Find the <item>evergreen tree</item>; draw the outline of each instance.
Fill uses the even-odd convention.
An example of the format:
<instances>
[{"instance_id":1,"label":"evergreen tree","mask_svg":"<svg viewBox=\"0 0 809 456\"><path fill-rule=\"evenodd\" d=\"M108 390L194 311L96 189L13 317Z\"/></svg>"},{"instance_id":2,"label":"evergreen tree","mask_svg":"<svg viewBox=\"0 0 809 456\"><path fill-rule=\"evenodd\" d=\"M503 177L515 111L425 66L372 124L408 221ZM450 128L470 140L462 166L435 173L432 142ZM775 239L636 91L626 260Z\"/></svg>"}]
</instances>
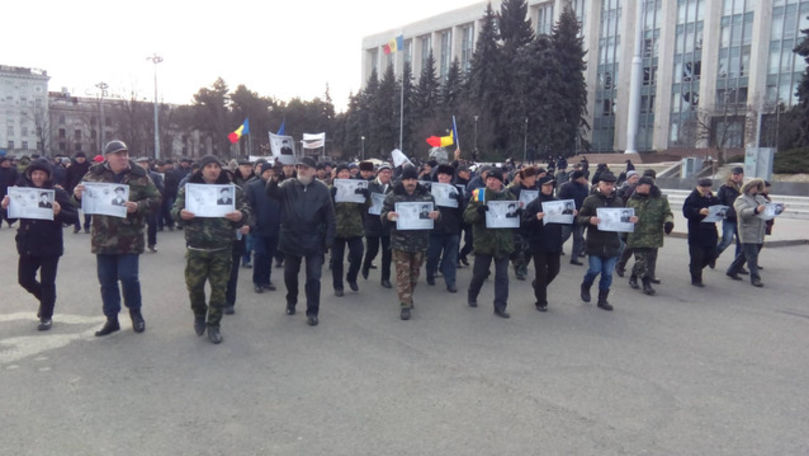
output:
<instances>
[{"instance_id":1,"label":"evergreen tree","mask_svg":"<svg viewBox=\"0 0 809 456\"><path fill-rule=\"evenodd\" d=\"M503 62L498 43L499 35L497 27L497 17L489 3L482 19L480 31L472 58L466 85L466 95L469 102L469 109L471 117L478 116L477 127L477 145L481 155L477 158L481 159L485 157L494 158L496 143L503 143L498 138L501 121L503 86L502 87ZM473 144L475 139L473 135Z\"/></svg>"},{"instance_id":2,"label":"evergreen tree","mask_svg":"<svg viewBox=\"0 0 809 456\"><path fill-rule=\"evenodd\" d=\"M432 51L431 51L423 68L414 95L414 110L417 118L422 119L434 117L437 111L440 97L440 88L435 68L435 62Z\"/></svg>"},{"instance_id":3,"label":"evergreen tree","mask_svg":"<svg viewBox=\"0 0 809 456\"><path fill-rule=\"evenodd\" d=\"M802 146L809 145L809 66L807 66L803 73L800 83L797 89L798 103L793 109L801 119L801 133L799 143L794 146ZM802 57L809 64L809 29L804 29L800 31L804 36L800 43L795 47L793 51Z\"/></svg>"},{"instance_id":4,"label":"evergreen tree","mask_svg":"<svg viewBox=\"0 0 809 456\"><path fill-rule=\"evenodd\" d=\"M210 88L201 88L194 96L194 105L197 128L211 139L213 146L213 153L222 157L228 156L230 144L227 136L235 128L232 123L229 107L228 86L220 76Z\"/></svg>"},{"instance_id":5,"label":"evergreen tree","mask_svg":"<svg viewBox=\"0 0 809 456\"><path fill-rule=\"evenodd\" d=\"M359 117L358 121L359 129L359 136L366 136L365 149L367 154L369 150L376 150L372 147L368 147L374 145L372 137L373 112L373 105L379 91L379 83L377 71L373 69L366 83L365 89L358 95L358 108ZM361 145L352 153L359 155ZM356 141L361 141L358 136Z\"/></svg>"},{"instance_id":6,"label":"evergreen tree","mask_svg":"<svg viewBox=\"0 0 809 456\"><path fill-rule=\"evenodd\" d=\"M405 154L408 154L410 150L415 150L416 144L416 139L413 134L414 126L416 120L414 114L414 96L415 88L413 84L413 80L412 67L410 62L405 62L402 73L402 76L399 82L400 86L403 85L403 96L404 100L403 111L403 120L402 124L403 128L403 140L402 149ZM390 159L387 155L386 159Z\"/></svg>"},{"instance_id":7,"label":"evergreen tree","mask_svg":"<svg viewBox=\"0 0 809 456\"><path fill-rule=\"evenodd\" d=\"M372 124L371 133L372 141L370 150L369 145L366 141L366 157L370 156L377 157L385 157L393 148L398 147L399 115L399 90L392 64L389 64L379 84L379 89L372 105L372 115L371 120Z\"/></svg>"},{"instance_id":8,"label":"evergreen tree","mask_svg":"<svg viewBox=\"0 0 809 456\"><path fill-rule=\"evenodd\" d=\"M552 43L556 62L560 74L557 89L560 95L560 104L557 108L557 115L553 118L560 123L559 135L553 139L557 140L551 145L554 153L569 156L575 154L577 145L584 149L589 149L589 145L584 138L589 126L587 122L587 89L584 72L586 69L585 54L582 38L578 35L579 25L574 11L568 5L564 9L552 33Z\"/></svg>"},{"instance_id":9,"label":"evergreen tree","mask_svg":"<svg viewBox=\"0 0 809 456\"><path fill-rule=\"evenodd\" d=\"M457 109L461 99L463 84L463 76L460 69L460 64L456 57L453 61L448 71L447 76L441 88L439 97L440 99L441 110L446 114L454 114Z\"/></svg>"},{"instance_id":10,"label":"evergreen tree","mask_svg":"<svg viewBox=\"0 0 809 456\"><path fill-rule=\"evenodd\" d=\"M527 17L528 6L526 0L504 0L501 5L501 9L498 18L500 37L507 52L513 52L530 43L533 38L533 32L530 21Z\"/></svg>"}]
</instances>

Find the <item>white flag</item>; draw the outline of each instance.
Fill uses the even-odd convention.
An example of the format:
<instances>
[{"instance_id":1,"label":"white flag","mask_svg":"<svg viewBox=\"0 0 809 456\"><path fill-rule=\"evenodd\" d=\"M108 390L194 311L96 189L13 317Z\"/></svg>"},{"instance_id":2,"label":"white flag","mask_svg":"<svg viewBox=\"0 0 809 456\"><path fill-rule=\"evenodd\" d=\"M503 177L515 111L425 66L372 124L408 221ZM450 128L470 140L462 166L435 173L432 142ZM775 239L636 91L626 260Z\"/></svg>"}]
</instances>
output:
<instances>
[{"instance_id":1,"label":"white flag","mask_svg":"<svg viewBox=\"0 0 809 456\"><path fill-rule=\"evenodd\" d=\"M270 132L269 137L272 154L282 165L294 165L296 161L295 156L295 142L293 137L277 135Z\"/></svg>"},{"instance_id":2,"label":"white flag","mask_svg":"<svg viewBox=\"0 0 809 456\"><path fill-rule=\"evenodd\" d=\"M403 152L398 149L394 149L391 153L392 158L394 167L398 167L404 164L408 164L413 165L413 164Z\"/></svg>"},{"instance_id":3,"label":"white flag","mask_svg":"<svg viewBox=\"0 0 809 456\"><path fill-rule=\"evenodd\" d=\"M325 132L316 134L303 133L303 148L308 149L314 149L321 148L325 146L326 134Z\"/></svg>"}]
</instances>

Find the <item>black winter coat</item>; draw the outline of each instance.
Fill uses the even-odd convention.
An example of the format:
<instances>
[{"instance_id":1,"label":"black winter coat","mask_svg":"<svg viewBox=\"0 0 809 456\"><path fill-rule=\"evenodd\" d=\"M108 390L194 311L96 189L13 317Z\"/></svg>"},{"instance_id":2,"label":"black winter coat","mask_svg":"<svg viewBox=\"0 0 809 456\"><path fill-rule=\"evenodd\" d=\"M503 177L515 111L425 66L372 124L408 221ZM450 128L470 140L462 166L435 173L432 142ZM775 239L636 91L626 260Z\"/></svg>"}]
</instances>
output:
<instances>
[{"instance_id":1,"label":"black winter coat","mask_svg":"<svg viewBox=\"0 0 809 456\"><path fill-rule=\"evenodd\" d=\"M78 185L89 170L91 163L90 161L85 159L84 163L78 163L74 158L67 170L67 185L65 189L68 193L72 194L77 184Z\"/></svg>"},{"instance_id":2,"label":"black winter coat","mask_svg":"<svg viewBox=\"0 0 809 456\"><path fill-rule=\"evenodd\" d=\"M695 246L713 248L717 247L718 239L717 229L715 223L701 223L705 216L698 213L701 209L714 205L722 204L718 198L712 194L703 197L696 188L686 199L684 202L682 211L684 216L688 221L688 243Z\"/></svg>"},{"instance_id":3,"label":"black winter coat","mask_svg":"<svg viewBox=\"0 0 809 456\"><path fill-rule=\"evenodd\" d=\"M278 201L268 196L265 181L261 179L255 179L246 184L244 188L246 197L252 210L251 230L250 233L265 237L276 237L279 235L281 219L281 207Z\"/></svg>"},{"instance_id":4,"label":"black winter coat","mask_svg":"<svg viewBox=\"0 0 809 456\"><path fill-rule=\"evenodd\" d=\"M365 209L363 219L364 232L365 236L373 237L388 236L390 235L390 226L386 224L383 225L379 215L375 215L368 213L368 209ZM374 179L369 182L368 188L369 194L374 193L388 195L393 189L393 181L389 182L386 189L377 179ZM369 208L371 202L369 197Z\"/></svg>"},{"instance_id":5,"label":"black winter coat","mask_svg":"<svg viewBox=\"0 0 809 456\"><path fill-rule=\"evenodd\" d=\"M573 199L577 210L581 209L583 202L589 194L589 190L587 185L584 185L574 181L570 181L561 186L558 193L558 197L560 200Z\"/></svg>"},{"instance_id":6,"label":"black winter coat","mask_svg":"<svg viewBox=\"0 0 809 456\"><path fill-rule=\"evenodd\" d=\"M736 189L724 183L719 189L717 196L720 204L728 206L725 219L729 222L737 222L737 215L734 206L735 201L741 193Z\"/></svg>"},{"instance_id":7,"label":"black winter coat","mask_svg":"<svg viewBox=\"0 0 809 456\"><path fill-rule=\"evenodd\" d=\"M463 224L463 215L465 198L462 195L459 189L457 199L459 207L455 208L435 205L440 213L439 219L435 221L435 226L433 232L437 234L459 234Z\"/></svg>"},{"instance_id":8,"label":"black winter coat","mask_svg":"<svg viewBox=\"0 0 809 456\"><path fill-rule=\"evenodd\" d=\"M60 213L52 220L21 219L15 239L18 253L22 256L45 257L57 257L62 255L64 251L63 244L63 231L62 226L72 225L78 221L78 209L71 203L69 195L64 190L53 187L52 183L48 181L43 185L42 189L53 189L55 193L55 199L61 207ZM23 176L16 184L22 187L35 187L28 176Z\"/></svg>"},{"instance_id":9,"label":"black winter coat","mask_svg":"<svg viewBox=\"0 0 809 456\"><path fill-rule=\"evenodd\" d=\"M329 188L321 182L315 179L308 185L304 186L299 180L291 178L284 181L279 185L277 181L270 179L266 185L266 191L268 196L278 201L281 208L281 219L279 239L279 248L284 253L296 256L304 256L313 254L322 253L333 245L336 234L335 212Z\"/></svg>"},{"instance_id":10,"label":"black winter coat","mask_svg":"<svg viewBox=\"0 0 809 456\"><path fill-rule=\"evenodd\" d=\"M601 207L618 208L625 206L623 202L617 195L615 191L609 195L604 195L597 190L586 198L578 215L576 218L576 222L586 227L587 232L586 241L586 251L588 255L593 255L607 258L619 255L621 243L618 232L604 231L599 230L597 225L591 225L589 219L597 215L597 208Z\"/></svg>"},{"instance_id":11,"label":"black winter coat","mask_svg":"<svg viewBox=\"0 0 809 456\"><path fill-rule=\"evenodd\" d=\"M536 213L543 212L542 203L546 201L554 201L558 199L550 195L545 195L540 193L539 197L533 201L523 210L521 228L525 227L526 236L532 253L552 253L559 254L562 250L562 224L552 223L546 224L542 221L536 219Z\"/></svg>"}]
</instances>

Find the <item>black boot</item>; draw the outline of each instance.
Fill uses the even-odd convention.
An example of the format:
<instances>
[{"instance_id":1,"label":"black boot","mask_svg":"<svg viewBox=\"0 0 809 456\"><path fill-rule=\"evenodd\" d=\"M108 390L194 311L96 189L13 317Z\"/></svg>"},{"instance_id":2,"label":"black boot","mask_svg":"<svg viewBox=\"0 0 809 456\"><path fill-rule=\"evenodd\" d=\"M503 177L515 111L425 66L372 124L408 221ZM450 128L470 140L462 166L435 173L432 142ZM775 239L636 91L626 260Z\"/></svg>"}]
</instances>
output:
<instances>
[{"instance_id":1,"label":"black boot","mask_svg":"<svg viewBox=\"0 0 809 456\"><path fill-rule=\"evenodd\" d=\"M140 310L130 310L130 315L132 322L133 330L137 333L141 333L145 331L145 322L141 314Z\"/></svg>"},{"instance_id":2,"label":"black boot","mask_svg":"<svg viewBox=\"0 0 809 456\"><path fill-rule=\"evenodd\" d=\"M700 288L704 287L704 282L703 284L701 273L700 275L692 274L691 278L691 282L692 286L698 287Z\"/></svg>"},{"instance_id":3,"label":"black boot","mask_svg":"<svg viewBox=\"0 0 809 456\"><path fill-rule=\"evenodd\" d=\"M209 339L211 343L216 344L221 343L223 339L220 333L220 328L217 326L208 326L207 330Z\"/></svg>"},{"instance_id":4,"label":"black boot","mask_svg":"<svg viewBox=\"0 0 809 456\"><path fill-rule=\"evenodd\" d=\"M96 337L100 337L108 335L119 330L120 326L117 317L108 317L107 321L103 327L98 331L95 334Z\"/></svg>"},{"instance_id":5,"label":"black boot","mask_svg":"<svg viewBox=\"0 0 809 456\"><path fill-rule=\"evenodd\" d=\"M633 275L630 276L629 281L629 286L633 289L639 289L640 287L637 281L637 276L633 274Z\"/></svg>"},{"instance_id":6,"label":"black boot","mask_svg":"<svg viewBox=\"0 0 809 456\"><path fill-rule=\"evenodd\" d=\"M643 289L643 293L651 296L655 294L655 290L652 287L650 278L647 277L642 279Z\"/></svg>"},{"instance_id":7,"label":"black boot","mask_svg":"<svg viewBox=\"0 0 809 456\"><path fill-rule=\"evenodd\" d=\"M202 316L195 316L194 323L194 328L195 332L198 336L202 336L204 334L206 327L206 318L203 314Z\"/></svg>"},{"instance_id":8,"label":"black boot","mask_svg":"<svg viewBox=\"0 0 809 456\"><path fill-rule=\"evenodd\" d=\"M590 290L592 283L582 282L581 287L581 298L583 302L589 303L591 300Z\"/></svg>"},{"instance_id":9,"label":"black boot","mask_svg":"<svg viewBox=\"0 0 809 456\"><path fill-rule=\"evenodd\" d=\"M608 303L607 298L610 290L603 290L599 289L598 304L596 306L606 311L612 311L613 307Z\"/></svg>"}]
</instances>

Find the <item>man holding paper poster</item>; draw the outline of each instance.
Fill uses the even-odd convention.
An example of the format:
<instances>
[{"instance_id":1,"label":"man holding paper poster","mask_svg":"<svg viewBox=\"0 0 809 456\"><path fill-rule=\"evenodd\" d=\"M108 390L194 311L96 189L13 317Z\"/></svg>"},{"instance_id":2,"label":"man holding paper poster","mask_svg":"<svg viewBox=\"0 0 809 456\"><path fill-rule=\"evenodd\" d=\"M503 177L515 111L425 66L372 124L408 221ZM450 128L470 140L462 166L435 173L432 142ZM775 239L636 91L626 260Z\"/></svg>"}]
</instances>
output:
<instances>
[{"instance_id":1,"label":"man holding paper poster","mask_svg":"<svg viewBox=\"0 0 809 456\"><path fill-rule=\"evenodd\" d=\"M674 229L673 216L668 201L650 177L644 176L638 180L635 190L627 203L627 208L633 208L638 219L634 229L627 237L627 248L632 250L635 256L635 261L629 281L630 286L634 289L639 289L637 280L641 278L644 295L654 295L655 291L651 285L655 279L654 273L656 264L658 249L663 246L664 232L667 236Z\"/></svg>"},{"instance_id":2,"label":"man holding paper poster","mask_svg":"<svg viewBox=\"0 0 809 456\"><path fill-rule=\"evenodd\" d=\"M698 182L696 187L684 202L682 210L684 216L688 221L688 241L690 261L689 267L691 278L691 284L696 287L704 287L702 271L707 266L714 262L717 256L718 233L715 222L705 222L704 220L710 213L709 208L720 204L719 199L711 192L712 180L708 178L702 178Z\"/></svg>"},{"instance_id":3,"label":"man holding paper poster","mask_svg":"<svg viewBox=\"0 0 809 456\"><path fill-rule=\"evenodd\" d=\"M457 263L461 228L463 217L463 199L458 190L452 186L453 191L449 193L450 197L456 201L455 207L438 205L438 209L441 215L430 235L426 266L426 277L428 285L434 285L436 272L439 268L439 257L440 259L440 270L443 276L447 290L451 293L457 293L456 281ZM451 165L441 163L437 168L437 177L438 183L450 185L455 171Z\"/></svg>"},{"instance_id":4,"label":"man holding paper poster","mask_svg":"<svg viewBox=\"0 0 809 456\"><path fill-rule=\"evenodd\" d=\"M107 318L105 325L97 332L95 336L105 336L120 329L118 317L121 307L121 293L117 284L120 280L124 304L128 307L134 331L141 334L145 329L145 323L141 313L141 293L138 275L139 257L145 250L144 231L147 215L160 206L161 198L160 193L144 169L129 160L129 153L126 144L119 140L113 140L106 144L104 150L104 161L91 167L82 180L86 182L94 182L124 184L129 186L129 201L125 202L127 217L123 218L104 215L94 215L92 218L91 247L97 259L97 267L104 313ZM74 188L73 195L76 201L80 201L84 190L84 184L79 184Z\"/></svg>"},{"instance_id":5,"label":"man holding paper poster","mask_svg":"<svg viewBox=\"0 0 809 456\"><path fill-rule=\"evenodd\" d=\"M367 280L373 261L379 252L381 243L381 274L380 285L385 288L392 288L390 281L392 255L390 247L390 227L381 221L380 216L385 197L392 192L393 186L391 181L392 171L391 165L386 162L380 165L377 177L368 184L370 208L364 214L364 230L367 248L361 271L363 278ZM377 206L375 202L382 198L382 203Z\"/></svg>"},{"instance_id":6,"label":"man holding paper poster","mask_svg":"<svg viewBox=\"0 0 809 456\"><path fill-rule=\"evenodd\" d=\"M591 302L590 289L596 277L600 274L599 291L597 307L607 311L614 310L607 300L612 282L612 274L620 252L621 242L619 238L619 232L609 231L603 231L598 228L600 220L596 215L598 208L620 208L624 206L623 202L616 194L615 187L616 177L608 169L600 173L595 192L585 199L576 221L587 228L586 245L586 251L589 256L589 268L584 277L581 287L581 299L585 302ZM629 223L637 223L637 216L630 216Z\"/></svg>"},{"instance_id":7,"label":"man holding paper poster","mask_svg":"<svg viewBox=\"0 0 809 456\"><path fill-rule=\"evenodd\" d=\"M347 245L348 253L349 268L345 278L351 290L355 292L359 291L357 280L362 262L363 248L362 237L364 233L363 226L363 214L367 211L369 195L367 188L356 188L363 192L363 203L336 201L337 187L333 186L330 190L334 206L336 230L336 234L330 260L335 296L340 297L344 296L343 278L344 256ZM348 165L342 164L336 167L336 179L341 180L346 180L350 178Z\"/></svg>"},{"instance_id":8,"label":"man holding paper poster","mask_svg":"<svg viewBox=\"0 0 809 456\"><path fill-rule=\"evenodd\" d=\"M737 232L741 245L741 254L737 256L727 270L726 275L735 280L742 280L738 275L742 269L746 260L750 272L751 284L756 287L764 287L760 278L758 264L758 254L763 244L766 230L766 221L758 215L766 210L767 201L763 195L765 185L763 179L756 177L742 186L740 195L733 204L737 217Z\"/></svg>"},{"instance_id":9,"label":"man holding paper poster","mask_svg":"<svg viewBox=\"0 0 809 456\"><path fill-rule=\"evenodd\" d=\"M46 159L35 159L28 167L17 185L23 187L33 187L39 189L53 189L55 198L53 202L48 201L53 212L53 220L45 220L22 218L15 239L19 256L18 267L18 283L39 301L37 316L40 320L38 330L45 331L51 329L56 295L55 282L59 258L63 253L63 226L68 226L78 221L78 210L69 200L67 193L60 188L54 188L51 180L52 168ZM7 210L10 203L9 196L2 198L2 209ZM36 272L39 271L40 281L36 280ZM8 221L13 223L14 219Z\"/></svg>"}]
</instances>

